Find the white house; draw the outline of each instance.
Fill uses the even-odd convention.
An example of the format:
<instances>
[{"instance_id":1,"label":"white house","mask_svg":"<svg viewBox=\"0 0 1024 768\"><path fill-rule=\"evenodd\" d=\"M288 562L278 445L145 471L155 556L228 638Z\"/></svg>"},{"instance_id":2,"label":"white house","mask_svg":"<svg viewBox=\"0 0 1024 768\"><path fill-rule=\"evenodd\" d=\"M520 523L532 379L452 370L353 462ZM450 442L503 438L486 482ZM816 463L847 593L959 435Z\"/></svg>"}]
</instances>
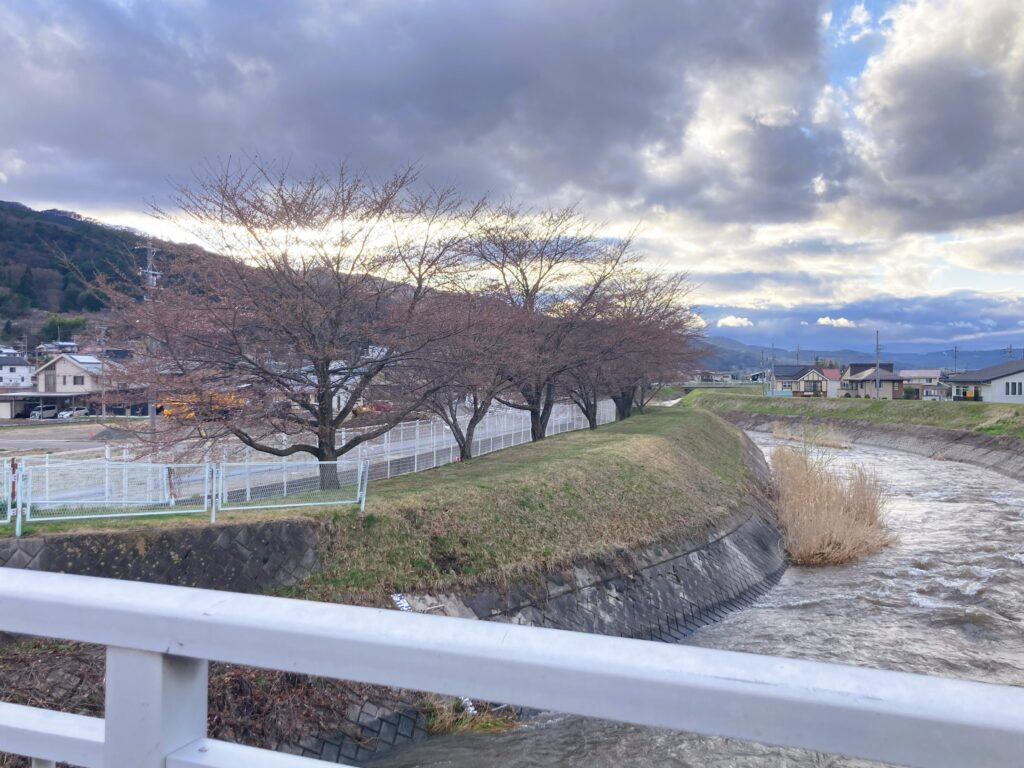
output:
<instances>
[{"instance_id":1,"label":"white house","mask_svg":"<svg viewBox=\"0 0 1024 768\"><path fill-rule=\"evenodd\" d=\"M26 359L20 355L2 354L0 358L0 389L11 389L16 388L25 389L32 387L32 368Z\"/></svg>"},{"instance_id":2,"label":"white house","mask_svg":"<svg viewBox=\"0 0 1024 768\"><path fill-rule=\"evenodd\" d=\"M981 401L1024 404L1024 360L1013 360L1004 363L978 370L948 375L945 380L953 387L953 400Z\"/></svg>"}]
</instances>

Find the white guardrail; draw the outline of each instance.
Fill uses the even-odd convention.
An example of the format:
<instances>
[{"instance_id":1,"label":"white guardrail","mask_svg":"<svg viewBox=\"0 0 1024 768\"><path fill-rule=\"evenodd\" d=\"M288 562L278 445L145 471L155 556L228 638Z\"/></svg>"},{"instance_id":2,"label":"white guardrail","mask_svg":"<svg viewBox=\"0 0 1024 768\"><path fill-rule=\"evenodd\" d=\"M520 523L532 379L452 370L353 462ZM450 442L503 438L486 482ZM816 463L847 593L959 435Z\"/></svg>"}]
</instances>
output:
<instances>
[{"instance_id":1,"label":"white guardrail","mask_svg":"<svg viewBox=\"0 0 1024 768\"><path fill-rule=\"evenodd\" d=\"M105 719L0 703L0 751L32 757L37 768L61 761L88 768L309 768L330 763L213 740L207 737L207 667L210 660L435 693L457 695L636 724L710 734L928 768L1004 768L1019 764L1024 751L1024 689L846 666L429 615L6 568L0 582L0 630L106 645Z\"/></svg>"}]
</instances>

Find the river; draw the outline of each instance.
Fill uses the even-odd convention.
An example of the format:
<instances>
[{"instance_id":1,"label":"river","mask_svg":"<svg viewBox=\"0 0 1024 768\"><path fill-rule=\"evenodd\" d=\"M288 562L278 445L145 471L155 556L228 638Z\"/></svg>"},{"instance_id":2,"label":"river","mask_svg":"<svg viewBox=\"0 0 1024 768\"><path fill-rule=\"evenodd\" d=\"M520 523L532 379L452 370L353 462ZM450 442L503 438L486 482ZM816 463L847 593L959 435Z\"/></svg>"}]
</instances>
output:
<instances>
[{"instance_id":1,"label":"river","mask_svg":"<svg viewBox=\"0 0 1024 768\"><path fill-rule=\"evenodd\" d=\"M831 451L836 467L865 464L877 472L892 491L886 518L899 539L891 548L852 565L825 568L790 568L775 588L753 608L735 612L720 623L697 631L687 642L708 647L837 662L1024 686L1024 484L980 468L869 447ZM801 751L549 713L503 734L461 734L433 739L425 744L374 761L375 768L440 768L565 766L571 768L677 767L746 768L773 766L866 766L878 764ZM780 441L765 434L750 433L767 455Z\"/></svg>"}]
</instances>

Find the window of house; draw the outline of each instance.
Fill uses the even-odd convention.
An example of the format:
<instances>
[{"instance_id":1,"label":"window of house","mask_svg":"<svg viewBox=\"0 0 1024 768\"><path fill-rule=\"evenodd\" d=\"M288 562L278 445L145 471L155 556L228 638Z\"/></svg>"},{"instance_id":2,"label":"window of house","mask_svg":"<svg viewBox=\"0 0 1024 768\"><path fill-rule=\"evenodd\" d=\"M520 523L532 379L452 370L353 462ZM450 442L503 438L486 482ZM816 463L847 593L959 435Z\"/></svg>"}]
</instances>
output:
<instances>
[{"instance_id":1,"label":"window of house","mask_svg":"<svg viewBox=\"0 0 1024 768\"><path fill-rule=\"evenodd\" d=\"M1010 395L1011 393L1011 382L1006 382L1005 385L1005 395Z\"/></svg>"},{"instance_id":2,"label":"window of house","mask_svg":"<svg viewBox=\"0 0 1024 768\"><path fill-rule=\"evenodd\" d=\"M793 387L792 382L789 382L786 381L782 382L782 389L785 390L791 390Z\"/></svg>"},{"instance_id":3,"label":"window of house","mask_svg":"<svg viewBox=\"0 0 1024 768\"><path fill-rule=\"evenodd\" d=\"M15 366L14 368L13 366L9 368L9 372L11 373L15 373L16 371Z\"/></svg>"},{"instance_id":4,"label":"window of house","mask_svg":"<svg viewBox=\"0 0 1024 768\"><path fill-rule=\"evenodd\" d=\"M65 375L66 376L62 376L62 384L65 385L67 384L67 376Z\"/></svg>"},{"instance_id":5,"label":"window of house","mask_svg":"<svg viewBox=\"0 0 1024 768\"><path fill-rule=\"evenodd\" d=\"M85 384L85 379L84 374L80 376L73 376L73 385L77 386L81 386Z\"/></svg>"}]
</instances>

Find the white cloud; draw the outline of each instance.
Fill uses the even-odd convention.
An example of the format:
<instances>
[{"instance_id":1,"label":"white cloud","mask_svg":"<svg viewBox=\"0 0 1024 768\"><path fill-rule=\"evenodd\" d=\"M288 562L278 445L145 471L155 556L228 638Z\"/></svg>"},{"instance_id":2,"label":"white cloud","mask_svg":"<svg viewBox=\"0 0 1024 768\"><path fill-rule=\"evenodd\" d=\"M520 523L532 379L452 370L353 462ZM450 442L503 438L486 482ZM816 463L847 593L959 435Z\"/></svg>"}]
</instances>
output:
<instances>
[{"instance_id":1,"label":"white cloud","mask_svg":"<svg viewBox=\"0 0 1024 768\"><path fill-rule=\"evenodd\" d=\"M837 328L854 328L858 327L857 323L848 319L843 317L833 318L826 316L824 317L820 317L816 320L816 324L822 326L827 326Z\"/></svg>"},{"instance_id":2,"label":"white cloud","mask_svg":"<svg viewBox=\"0 0 1024 768\"><path fill-rule=\"evenodd\" d=\"M746 317L732 315L728 315L719 319L716 324L717 327L726 327L730 328L747 327L752 327L753 323Z\"/></svg>"}]
</instances>

